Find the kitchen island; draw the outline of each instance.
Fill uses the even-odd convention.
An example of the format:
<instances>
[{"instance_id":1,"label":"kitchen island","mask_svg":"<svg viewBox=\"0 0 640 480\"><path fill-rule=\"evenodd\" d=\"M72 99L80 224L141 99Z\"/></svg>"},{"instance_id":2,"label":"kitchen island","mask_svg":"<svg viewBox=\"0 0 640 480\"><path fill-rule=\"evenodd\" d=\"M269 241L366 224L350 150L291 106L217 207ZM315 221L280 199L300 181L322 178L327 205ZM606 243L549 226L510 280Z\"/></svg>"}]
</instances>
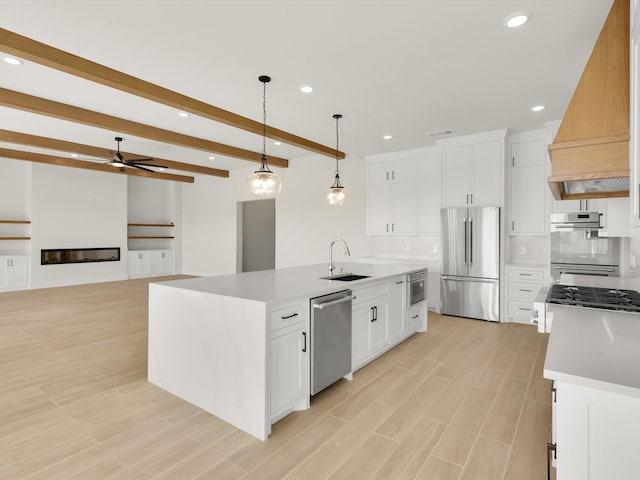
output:
<instances>
[{"instance_id":1,"label":"kitchen island","mask_svg":"<svg viewBox=\"0 0 640 480\"><path fill-rule=\"evenodd\" d=\"M350 272L369 277L349 282L323 279L328 273L326 264L152 283L149 287L149 332L148 381L213 414L262 440L266 440L271 430L271 424L292 411L308 408L310 403L309 374L309 299L350 289L353 293L352 372L370 361L417 331L424 331L427 327L425 301L408 307L405 278L407 274L426 270L421 265L379 265L339 263L335 272ZM375 319L368 313L375 311Z\"/></svg>"},{"instance_id":2,"label":"kitchen island","mask_svg":"<svg viewBox=\"0 0 640 480\"><path fill-rule=\"evenodd\" d=\"M544 368L544 376L554 382L552 410L553 414L553 443L556 447L557 480L609 479L636 479L640 474L640 364L640 313L626 313L613 310L585 308L573 306L549 305L548 312L554 315ZM563 278L563 283L638 290L638 280L624 279L592 279L576 278L568 281Z\"/></svg>"}]
</instances>

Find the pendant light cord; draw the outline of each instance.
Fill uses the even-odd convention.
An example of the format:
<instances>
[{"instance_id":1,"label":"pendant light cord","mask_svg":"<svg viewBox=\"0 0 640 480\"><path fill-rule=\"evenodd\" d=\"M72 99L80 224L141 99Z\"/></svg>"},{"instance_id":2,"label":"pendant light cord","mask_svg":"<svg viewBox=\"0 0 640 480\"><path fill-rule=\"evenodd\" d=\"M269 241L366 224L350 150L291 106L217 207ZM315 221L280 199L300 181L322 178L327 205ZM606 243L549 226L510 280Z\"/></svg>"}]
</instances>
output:
<instances>
[{"instance_id":1,"label":"pendant light cord","mask_svg":"<svg viewBox=\"0 0 640 480\"><path fill-rule=\"evenodd\" d=\"M339 175L339 166L338 162L339 158L339 131L338 124L340 116L336 116L336 175L340 176Z\"/></svg>"},{"instance_id":2,"label":"pendant light cord","mask_svg":"<svg viewBox=\"0 0 640 480\"><path fill-rule=\"evenodd\" d=\"M262 159L263 164L265 162L266 154L266 83L268 82L263 82L263 136Z\"/></svg>"}]
</instances>

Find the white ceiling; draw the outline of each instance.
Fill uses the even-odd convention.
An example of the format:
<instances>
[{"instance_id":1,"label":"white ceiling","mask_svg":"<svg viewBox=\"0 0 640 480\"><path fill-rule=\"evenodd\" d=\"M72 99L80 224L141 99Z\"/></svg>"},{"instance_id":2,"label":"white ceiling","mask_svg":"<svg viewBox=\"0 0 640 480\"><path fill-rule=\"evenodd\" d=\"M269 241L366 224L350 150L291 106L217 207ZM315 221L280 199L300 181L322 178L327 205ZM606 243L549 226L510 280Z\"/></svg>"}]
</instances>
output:
<instances>
[{"instance_id":1,"label":"white ceiling","mask_svg":"<svg viewBox=\"0 0 640 480\"><path fill-rule=\"evenodd\" d=\"M545 121L561 119L611 5L612 0L341 0L208 0L109 0L0 0L0 26L9 30L262 122L262 85L256 77L265 73L273 78L267 89L267 124L330 146L335 146L334 112L344 114L340 124L340 147L349 157L416 148L434 144L428 132L451 128L459 135L503 128L518 131L543 127ZM28 62L16 68L0 61L0 86L238 147L260 151L262 138L199 117L181 119L173 109ZM0 107L0 128L111 148L117 133ZM200 152L125 135L122 150L227 169L256 165L219 156L212 161ZM267 154L293 159L311 155L302 149L267 142ZM522 10L533 13L532 21L517 29L507 29L502 22L510 14ZM297 91L300 84L313 84L315 92L305 95ZM529 107L542 103L548 108L536 114ZM386 133L394 135L389 142L381 138Z\"/></svg>"}]
</instances>

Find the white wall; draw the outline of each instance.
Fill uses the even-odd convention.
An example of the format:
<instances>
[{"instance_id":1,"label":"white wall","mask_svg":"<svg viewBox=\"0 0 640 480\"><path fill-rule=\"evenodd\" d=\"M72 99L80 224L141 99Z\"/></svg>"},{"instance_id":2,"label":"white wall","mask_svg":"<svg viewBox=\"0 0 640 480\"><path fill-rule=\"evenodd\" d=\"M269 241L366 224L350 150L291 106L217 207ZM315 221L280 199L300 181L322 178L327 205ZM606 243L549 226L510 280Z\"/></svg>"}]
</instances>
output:
<instances>
[{"instance_id":1,"label":"white wall","mask_svg":"<svg viewBox=\"0 0 640 480\"><path fill-rule=\"evenodd\" d=\"M31 220L30 199L31 171L31 162L26 162L0 158L0 205L0 220ZM30 225L0 224L0 237L30 237ZM26 240L2 240L0 244L0 251L9 253L30 253L30 242Z\"/></svg>"},{"instance_id":2,"label":"white wall","mask_svg":"<svg viewBox=\"0 0 640 480\"><path fill-rule=\"evenodd\" d=\"M176 217L176 182L143 177L127 176L127 215L128 223L141 223L164 224L173 223L177 226L173 228L161 227L129 227L129 235L166 236L177 236L178 221ZM143 249L175 249L175 239L129 239L128 244L130 250Z\"/></svg>"},{"instance_id":3,"label":"white wall","mask_svg":"<svg viewBox=\"0 0 640 480\"><path fill-rule=\"evenodd\" d=\"M282 178L282 192L276 198L276 268L315 263L328 263L328 249L331 240L340 236L346 240L354 257L370 255L370 241L366 234L366 170L363 158L351 156L339 162L343 184L352 191L351 203L341 207L331 207L325 203L324 194L333 182L335 160L319 156L311 156L306 158L289 161L289 169L274 169ZM232 171L229 179L199 176L194 185L183 186L183 273L198 274L215 274L234 273L236 269L236 208L237 202L255 199L247 190L246 179L255 168ZM338 262L342 259L341 249L335 249Z\"/></svg>"},{"instance_id":4,"label":"white wall","mask_svg":"<svg viewBox=\"0 0 640 480\"><path fill-rule=\"evenodd\" d=\"M32 256L31 284L32 288L126 279L127 217L127 184L126 176L50 165L32 164L31 206ZM40 250L62 248L91 248L96 247L121 247L121 261L80 264L50 265L40 265Z\"/></svg>"}]
</instances>

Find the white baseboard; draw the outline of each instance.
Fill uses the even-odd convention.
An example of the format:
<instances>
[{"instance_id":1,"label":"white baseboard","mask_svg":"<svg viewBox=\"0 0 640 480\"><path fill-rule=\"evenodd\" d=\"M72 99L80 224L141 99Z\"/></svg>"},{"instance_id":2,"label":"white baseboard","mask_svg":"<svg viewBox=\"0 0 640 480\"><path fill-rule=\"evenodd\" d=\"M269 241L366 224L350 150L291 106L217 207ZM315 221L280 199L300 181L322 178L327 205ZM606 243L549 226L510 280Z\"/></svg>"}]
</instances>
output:
<instances>
[{"instance_id":1,"label":"white baseboard","mask_svg":"<svg viewBox=\"0 0 640 480\"><path fill-rule=\"evenodd\" d=\"M125 275L110 275L112 276L86 278L68 279L63 279L51 281L39 282L31 282L29 289L39 289L56 287L77 285L108 282L126 280L129 278Z\"/></svg>"}]
</instances>

